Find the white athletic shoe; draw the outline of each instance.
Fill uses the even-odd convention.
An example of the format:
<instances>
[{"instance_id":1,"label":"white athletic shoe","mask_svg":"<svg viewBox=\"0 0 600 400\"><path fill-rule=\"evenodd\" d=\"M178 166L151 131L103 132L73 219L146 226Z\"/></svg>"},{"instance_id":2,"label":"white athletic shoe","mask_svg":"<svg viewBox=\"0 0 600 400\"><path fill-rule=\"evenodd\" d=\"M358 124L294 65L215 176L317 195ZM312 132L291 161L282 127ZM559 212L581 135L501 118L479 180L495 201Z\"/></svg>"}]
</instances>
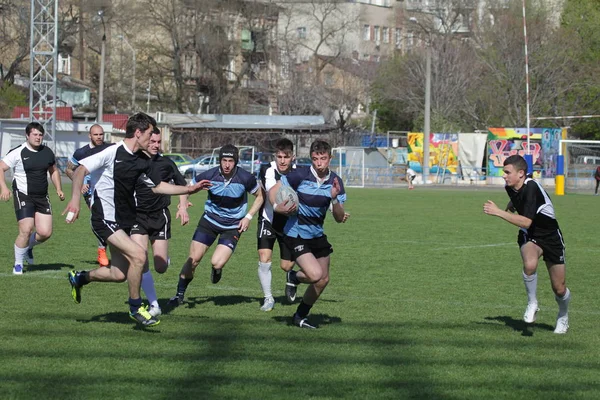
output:
<instances>
[{"instance_id":1,"label":"white athletic shoe","mask_svg":"<svg viewBox=\"0 0 600 400\"><path fill-rule=\"evenodd\" d=\"M265 298L263 305L260 308L260 310L265 312L272 311L274 308L275 301L273 297L269 297L271 298Z\"/></svg>"},{"instance_id":2,"label":"white athletic shoe","mask_svg":"<svg viewBox=\"0 0 600 400\"><path fill-rule=\"evenodd\" d=\"M156 306L151 306L148 312L153 318L160 316L162 313L161 308Z\"/></svg>"},{"instance_id":3,"label":"white athletic shoe","mask_svg":"<svg viewBox=\"0 0 600 400\"><path fill-rule=\"evenodd\" d=\"M554 331L555 334L566 334L568 330L569 326L568 319L568 314L557 318L556 327Z\"/></svg>"},{"instance_id":4,"label":"white athletic shoe","mask_svg":"<svg viewBox=\"0 0 600 400\"><path fill-rule=\"evenodd\" d=\"M537 303L528 303L528 304L523 317L524 322L530 324L536 321L536 315L539 310L538 305Z\"/></svg>"}]
</instances>

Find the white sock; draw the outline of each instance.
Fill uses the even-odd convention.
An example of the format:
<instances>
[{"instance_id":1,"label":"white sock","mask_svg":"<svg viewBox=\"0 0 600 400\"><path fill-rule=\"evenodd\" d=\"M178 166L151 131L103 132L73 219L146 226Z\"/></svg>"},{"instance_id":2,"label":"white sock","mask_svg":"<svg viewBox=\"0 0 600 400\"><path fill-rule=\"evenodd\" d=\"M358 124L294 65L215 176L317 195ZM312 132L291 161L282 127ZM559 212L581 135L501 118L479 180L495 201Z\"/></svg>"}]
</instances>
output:
<instances>
[{"instance_id":1,"label":"white sock","mask_svg":"<svg viewBox=\"0 0 600 400\"><path fill-rule=\"evenodd\" d=\"M529 276L523 272L523 279L525 286L528 298L528 303L538 303L537 298L537 272Z\"/></svg>"},{"instance_id":2,"label":"white sock","mask_svg":"<svg viewBox=\"0 0 600 400\"><path fill-rule=\"evenodd\" d=\"M568 305L570 301L571 296L570 294L570 290L567 288L565 293L563 297L561 297L555 296L556 302L558 303L559 309L558 318L568 315Z\"/></svg>"},{"instance_id":3,"label":"white sock","mask_svg":"<svg viewBox=\"0 0 600 400\"><path fill-rule=\"evenodd\" d=\"M40 243L36 240L36 233L34 230L31 235L29 239L28 246L29 248L33 248L36 245Z\"/></svg>"},{"instance_id":4,"label":"white sock","mask_svg":"<svg viewBox=\"0 0 600 400\"><path fill-rule=\"evenodd\" d=\"M15 260L15 264L13 265L19 265L23 266L23 260L28 250L28 247L24 248L19 248L15 243L14 248Z\"/></svg>"},{"instance_id":5,"label":"white sock","mask_svg":"<svg viewBox=\"0 0 600 400\"><path fill-rule=\"evenodd\" d=\"M271 287L272 275L271 268L272 262L264 263L258 261L258 275L259 279L265 298L269 298L272 297Z\"/></svg>"},{"instance_id":6,"label":"white sock","mask_svg":"<svg viewBox=\"0 0 600 400\"><path fill-rule=\"evenodd\" d=\"M157 300L157 296L151 271L148 271L142 275L141 287L145 294L147 299L150 304L150 306L159 307Z\"/></svg>"}]
</instances>

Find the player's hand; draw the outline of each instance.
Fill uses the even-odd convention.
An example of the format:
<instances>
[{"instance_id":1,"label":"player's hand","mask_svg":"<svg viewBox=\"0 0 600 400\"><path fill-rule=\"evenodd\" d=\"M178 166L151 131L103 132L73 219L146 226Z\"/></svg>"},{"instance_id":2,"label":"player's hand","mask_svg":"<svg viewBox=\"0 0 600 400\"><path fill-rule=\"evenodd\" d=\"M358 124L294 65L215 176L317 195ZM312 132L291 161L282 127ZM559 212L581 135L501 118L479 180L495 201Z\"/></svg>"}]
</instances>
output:
<instances>
[{"instance_id":1,"label":"player's hand","mask_svg":"<svg viewBox=\"0 0 600 400\"><path fill-rule=\"evenodd\" d=\"M189 190L188 193L191 194L196 193L201 190L210 188L213 184L208 180L203 180L191 186L189 186Z\"/></svg>"},{"instance_id":2,"label":"player's hand","mask_svg":"<svg viewBox=\"0 0 600 400\"><path fill-rule=\"evenodd\" d=\"M238 227L238 231L241 233L247 231L248 227L249 227L250 221L248 218L245 217L239 222Z\"/></svg>"},{"instance_id":3,"label":"player's hand","mask_svg":"<svg viewBox=\"0 0 600 400\"><path fill-rule=\"evenodd\" d=\"M0 191L0 200L4 201L8 201L10 199L11 195L11 191L7 189L3 188Z\"/></svg>"},{"instance_id":4,"label":"player's hand","mask_svg":"<svg viewBox=\"0 0 600 400\"><path fill-rule=\"evenodd\" d=\"M74 223L78 218L80 210L80 202L79 198L72 198L65 209L61 214L62 215L63 215L67 214L66 221L69 224Z\"/></svg>"},{"instance_id":5,"label":"player's hand","mask_svg":"<svg viewBox=\"0 0 600 400\"><path fill-rule=\"evenodd\" d=\"M181 207L183 208L179 208L176 214L176 219L178 219L178 217L181 221L181 226L182 226L186 225L189 221L189 215L186 209L186 208Z\"/></svg>"},{"instance_id":6,"label":"player's hand","mask_svg":"<svg viewBox=\"0 0 600 400\"><path fill-rule=\"evenodd\" d=\"M489 200L485 203L484 202L483 210L485 214L497 216L500 211L501 211L497 205L493 202L493 201Z\"/></svg>"},{"instance_id":7,"label":"player's hand","mask_svg":"<svg viewBox=\"0 0 600 400\"><path fill-rule=\"evenodd\" d=\"M350 215L350 214L346 212L345 211L344 216L341 222L342 223L344 223L349 219Z\"/></svg>"},{"instance_id":8,"label":"player's hand","mask_svg":"<svg viewBox=\"0 0 600 400\"><path fill-rule=\"evenodd\" d=\"M63 201L65 200L65 196L62 190L57 190L57 194L60 200Z\"/></svg>"},{"instance_id":9,"label":"player's hand","mask_svg":"<svg viewBox=\"0 0 600 400\"><path fill-rule=\"evenodd\" d=\"M280 214L287 215L291 215L296 213L297 211L297 205L293 202L288 199L284 203L278 204L277 203L277 208L276 212Z\"/></svg>"},{"instance_id":10,"label":"player's hand","mask_svg":"<svg viewBox=\"0 0 600 400\"><path fill-rule=\"evenodd\" d=\"M86 194L88 192L90 187L89 184L83 184L81 191L81 194Z\"/></svg>"},{"instance_id":11,"label":"player's hand","mask_svg":"<svg viewBox=\"0 0 600 400\"><path fill-rule=\"evenodd\" d=\"M335 178L334 179L332 185L331 194L331 198L334 199L335 199L340 192L341 191L341 187L337 177Z\"/></svg>"}]
</instances>

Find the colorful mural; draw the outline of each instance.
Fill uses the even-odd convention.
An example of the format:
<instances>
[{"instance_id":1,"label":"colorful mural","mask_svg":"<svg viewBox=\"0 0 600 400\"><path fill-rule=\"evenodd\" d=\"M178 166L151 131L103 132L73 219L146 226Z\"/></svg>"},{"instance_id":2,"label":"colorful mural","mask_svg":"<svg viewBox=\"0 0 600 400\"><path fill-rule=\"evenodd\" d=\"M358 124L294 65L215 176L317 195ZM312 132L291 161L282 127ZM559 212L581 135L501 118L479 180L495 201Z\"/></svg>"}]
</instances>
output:
<instances>
[{"instance_id":1,"label":"colorful mural","mask_svg":"<svg viewBox=\"0 0 600 400\"><path fill-rule=\"evenodd\" d=\"M456 173L458 166L458 134L430 133L430 143L429 147L430 153L429 168L442 164L446 164L446 168L453 173ZM407 137L408 145L408 162L416 162L422 165L423 155L423 133L408 133Z\"/></svg>"},{"instance_id":2,"label":"colorful mural","mask_svg":"<svg viewBox=\"0 0 600 400\"><path fill-rule=\"evenodd\" d=\"M496 176L501 177L503 174L502 170L504 161L510 155L518 154L523 156L526 154L527 140L527 128L488 128L488 176ZM546 177L551 178L555 176L556 172L556 162L560 139L566 136L566 129L554 128L531 128L530 145L530 153L533 157L534 174L534 178Z\"/></svg>"}]
</instances>

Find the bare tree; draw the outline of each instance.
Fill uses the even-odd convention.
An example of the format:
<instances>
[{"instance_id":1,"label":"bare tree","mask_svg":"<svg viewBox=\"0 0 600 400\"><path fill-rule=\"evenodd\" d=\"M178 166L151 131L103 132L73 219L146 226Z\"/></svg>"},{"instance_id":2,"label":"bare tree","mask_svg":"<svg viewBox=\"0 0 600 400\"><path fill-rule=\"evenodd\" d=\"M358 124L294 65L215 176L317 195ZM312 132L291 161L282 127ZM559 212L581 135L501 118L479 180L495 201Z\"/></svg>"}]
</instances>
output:
<instances>
[{"instance_id":1,"label":"bare tree","mask_svg":"<svg viewBox=\"0 0 600 400\"><path fill-rule=\"evenodd\" d=\"M0 83L4 82L13 83L15 75L19 73L23 74L28 73L28 64L26 69L23 62L29 59L30 31L28 30L30 17L30 2L26 0L0 0Z\"/></svg>"}]
</instances>

